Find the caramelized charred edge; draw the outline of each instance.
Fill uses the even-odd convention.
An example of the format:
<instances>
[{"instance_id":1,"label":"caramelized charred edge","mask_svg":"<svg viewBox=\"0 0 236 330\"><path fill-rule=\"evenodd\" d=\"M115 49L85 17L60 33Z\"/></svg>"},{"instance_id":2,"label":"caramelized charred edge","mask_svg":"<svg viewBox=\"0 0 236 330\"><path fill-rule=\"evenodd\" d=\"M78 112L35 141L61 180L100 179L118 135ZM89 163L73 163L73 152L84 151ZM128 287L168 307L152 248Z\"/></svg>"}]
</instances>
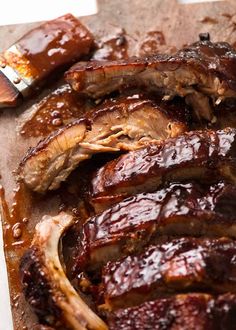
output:
<instances>
[{"instance_id":1,"label":"caramelized charred edge","mask_svg":"<svg viewBox=\"0 0 236 330\"><path fill-rule=\"evenodd\" d=\"M29 31L14 45L4 52L4 56L7 62L30 87L35 87L35 84L42 81L50 73L61 67L67 67L72 64L83 55L87 55L94 46L94 37L90 31L74 16L71 14L67 14L52 20L48 21ZM35 54L33 46L35 42L39 41L41 36L48 37L48 33L50 37L45 46L45 50L39 54ZM48 54L48 48L54 48L54 54ZM57 29L60 33L54 33Z\"/></svg>"},{"instance_id":2,"label":"caramelized charred edge","mask_svg":"<svg viewBox=\"0 0 236 330\"><path fill-rule=\"evenodd\" d=\"M72 286L65 274L61 263L59 259L58 250L59 239L63 233L73 222L72 216L61 212L58 216L53 217L45 216L40 223L36 226L36 230L31 247L22 258L20 269L23 291L27 300L39 318L40 322L53 326L67 326L72 329L79 330L91 329L98 330L107 330L107 326L86 304Z\"/></svg>"},{"instance_id":3,"label":"caramelized charred edge","mask_svg":"<svg viewBox=\"0 0 236 330\"><path fill-rule=\"evenodd\" d=\"M118 111L132 113L145 106L149 106L164 114L172 122L176 122L183 125L186 127L190 120L191 116L190 110L184 103L179 100L176 101L177 105L173 102L165 102L159 97L155 95L151 94L143 94L141 93L125 97L126 96L121 96L114 99L109 99L104 101L100 106L96 106L95 109L88 111L85 115L86 118L93 121L98 117L102 116L106 112L112 112L117 109ZM123 109L122 110L123 105L127 106Z\"/></svg>"},{"instance_id":4,"label":"caramelized charred edge","mask_svg":"<svg viewBox=\"0 0 236 330\"><path fill-rule=\"evenodd\" d=\"M88 113L85 117L75 121L53 133L43 140L34 148L30 149L20 164L19 169L19 177L32 189L38 192L44 192L48 189L50 190L58 188L61 181L64 181L75 167L82 161L89 158L95 153L108 152L113 152L123 150L136 150L151 141L155 143L168 136L176 136L187 130L187 124L181 122L165 109L149 100L133 99L124 98L101 106L94 111ZM163 118L165 127L158 126L162 116ZM137 114L137 120L132 124L133 113ZM151 119L145 120L145 111L150 115ZM111 123L109 127L109 119ZM104 123L105 127L101 127Z\"/></svg>"},{"instance_id":5,"label":"caramelized charred edge","mask_svg":"<svg viewBox=\"0 0 236 330\"><path fill-rule=\"evenodd\" d=\"M39 153L48 146L50 142L56 138L61 135L68 129L71 127L76 126L81 124L85 124L87 130L90 130L92 125L93 121L102 116L106 111L112 112L117 109L119 109L119 105L114 104L110 104L105 106L106 107L101 106L96 109L96 111L92 110L88 112L84 118L77 119L61 128L54 132L50 134L39 142L36 147L30 148L20 163L20 168L25 164L28 159L38 154ZM152 102L148 100L143 100L141 104L145 104L143 105L149 104L158 109L160 109L159 107ZM139 106L140 106L140 102L137 106L132 108L131 111L135 111L138 105ZM161 111L164 111L166 115L167 114L166 110L161 109Z\"/></svg>"},{"instance_id":6,"label":"caramelized charred edge","mask_svg":"<svg viewBox=\"0 0 236 330\"><path fill-rule=\"evenodd\" d=\"M235 172L236 148L236 129L227 127L223 130L214 131L212 130L186 132L179 136L162 141L158 144L151 144L138 150L132 151L106 164L95 173L91 183L90 196L91 205L96 208L96 200L98 197L98 210L102 210L103 196L105 201L106 207L109 205L109 195L112 195L110 206L112 205L116 195L118 195L118 201L127 197L143 191L148 192L154 191L165 181L180 181L188 179L198 179L203 180L216 178L220 177L235 183L236 181Z\"/></svg>"},{"instance_id":7,"label":"caramelized charred edge","mask_svg":"<svg viewBox=\"0 0 236 330\"><path fill-rule=\"evenodd\" d=\"M109 260L115 260L121 256L140 251L140 249L166 235L178 236L182 235L191 236L200 236L207 235L218 237L223 236L236 237L235 213L235 202L236 190L235 185L222 182L206 187L206 190L194 182L192 183L173 183L153 193L141 193L128 198L97 215L90 218L83 226L74 255L74 262L73 273L77 274L77 267L91 272L98 271L103 264Z\"/></svg>"},{"instance_id":8,"label":"caramelized charred edge","mask_svg":"<svg viewBox=\"0 0 236 330\"><path fill-rule=\"evenodd\" d=\"M114 104L110 104L105 106L105 108L102 106L98 107L95 112L94 109L88 112L84 118L77 119L61 128L54 132L53 132L39 142L36 147L31 147L26 154L20 163L19 169L25 164L28 159L36 155L42 151L48 146L50 142L56 138L61 135L68 129L74 126L81 125L79 124L83 124L85 125L87 130L91 130L91 127L94 120L103 115L103 113L109 111L111 112L117 109L119 109L119 105ZM159 107L155 104L149 100L144 100L140 103L145 105L147 104L152 106L160 110L160 107ZM131 111L135 111L137 107L138 106L140 106L140 104L132 108ZM167 112L163 109L160 111L164 111L167 116ZM173 116L168 115L173 119Z\"/></svg>"},{"instance_id":9,"label":"caramelized charred edge","mask_svg":"<svg viewBox=\"0 0 236 330\"><path fill-rule=\"evenodd\" d=\"M75 64L65 73L65 77L75 90L81 91L85 86L86 74L92 74L97 71L99 75L103 76L107 69L119 69L124 70L124 74L128 72L126 71L127 67L132 71L128 75L142 72L149 68L153 68L158 71L176 71L184 65L192 67L193 72L203 73L204 71L213 74L220 79L227 82L232 89L236 89L235 82L235 71L234 62L236 58L236 53L234 48L229 43L223 42L214 43L209 41L198 41L181 49L172 55L164 54L160 54L143 57L133 57L126 59L111 61L98 61L94 60L89 62L79 62ZM229 69L226 64L227 59L232 66L233 70ZM211 66L208 64L215 61L217 62L215 66ZM218 61L221 57L223 65L220 66L221 61ZM90 84L95 83L91 79ZM209 53L206 52L208 48Z\"/></svg>"},{"instance_id":10,"label":"caramelized charred edge","mask_svg":"<svg viewBox=\"0 0 236 330\"><path fill-rule=\"evenodd\" d=\"M24 294L27 301L31 307L38 317L40 323L46 323L57 327L62 325L61 321L62 313L61 309L57 305L52 294L53 289L52 284L47 276L45 272L44 265L45 264L42 253L38 247L32 247L25 253L21 261L20 270L21 280L23 287Z\"/></svg>"},{"instance_id":11,"label":"caramelized charred edge","mask_svg":"<svg viewBox=\"0 0 236 330\"><path fill-rule=\"evenodd\" d=\"M66 153L63 161L56 153L59 149L59 156L63 156L63 147L68 148L68 152L72 151L74 146L78 144L76 138L68 142L64 137L64 131L67 130L73 132L73 130L78 130L78 140L80 140L84 135L87 129L90 129L90 122L85 119L79 119L56 131L51 134L45 139L41 140L36 147L29 149L26 155L23 159L19 165L18 170L18 181L22 181L26 183L28 187L40 193L45 192L54 183L54 179L63 163L65 165L69 160ZM50 176L47 172L47 169L50 169L50 163L48 166L48 157L56 162L64 161L55 169L54 173L50 172ZM55 189L59 187L59 182L55 182ZM32 169L34 173L32 179ZM45 181L45 175L48 180ZM72 145L68 145L71 141ZM34 159L38 157L37 161ZM40 174L37 172L40 171ZM26 177L29 175L29 178ZM86 160L86 154L85 157Z\"/></svg>"},{"instance_id":12,"label":"caramelized charred edge","mask_svg":"<svg viewBox=\"0 0 236 330\"><path fill-rule=\"evenodd\" d=\"M105 95L117 90L121 90L130 86L141 87L158 90L167 99L173 98L176 95L186 98L186 102L191 105L198 119L203 118L208 121L214 122L215 119L211 103L219 104L224 99L236 96L236 51L226 42L213 43L208 40L200 40L200 41L185 47L173 55L158 55L141 58L133 58L116 61L95 61L84 63L78 63L65 73L65 77L67 81L71 85L73 89L92 98L97 98Z\"/></svg>"},{"instance_id":13,"label":"caramelized charred edge","mask_svg":"<svg viewBox=\"0 0 236 330\"><path fill-rule=\"evenodd\" d=\"M197 329L202 330L220 330L224 329L231 330L235 330L236 314L236 295L229 293L216 297L206 294L190 293L192 294L183 294L170 297L171 298L159 299L154 301L146 302L139 306L119 310L110 314L108 318L109 330L116 330L122 329L127 330L151 330L161 330L165 329L172 330L193 330Z\"/></svg>"},{"instance_id":14,"label":"caramelized charred edge","mask_svg":"<svg viewBox=\"0 0 236 330\"><path fill-rule=\"evenodd\" d=\"M184 238L167 240L160 244L150 246L140 253L122 258L115 262L109 262L103 267L102 276L102 284L99 289L104 298L105 304L101 307L110 310L127 307L143 303L145 301L167 296L176 292L202 291L224 293L229 291L236 293L236 289L234 275L236 268L234 262L236 251L236 243L231 239L223 237L218 239L210 238L204 238L182 237Z\"/></svg>"},{"instance_id":15,"label":"caramelized charred edge","mask_svg":"<svg viewBox=\"0 0 236 330\"><path fill-rule=\"evenodd\" d=\"M21 161L19 165L19 170L17 171L20 171L22 166L26 163L27 160L36 155L42 151L49 145L51 141L63 134L66 129L68 128L82 124L87 125L85 126L89 129L91 127L91 123L87 120L83 118L84 119L77 119L61 128L55 131L50 134L45 138L41 139L38 143L36 147L33 147L29 148L27 152Z\"/></svg>"}]
</instances>

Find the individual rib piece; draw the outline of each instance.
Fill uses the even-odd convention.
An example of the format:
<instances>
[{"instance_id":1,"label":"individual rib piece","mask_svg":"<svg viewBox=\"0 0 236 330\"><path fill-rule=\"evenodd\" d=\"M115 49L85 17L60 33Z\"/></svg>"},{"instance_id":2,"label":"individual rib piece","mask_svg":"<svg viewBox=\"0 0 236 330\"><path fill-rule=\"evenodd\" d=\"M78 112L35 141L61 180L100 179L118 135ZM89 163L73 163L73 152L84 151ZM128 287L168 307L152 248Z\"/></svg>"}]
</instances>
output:
<instances>
[{"instance_id":1,"label":"individual rib piece","mask_svg":"<svg viewBox=\"0 0 236 330\"><path fill-rule=\"evenodd\" d=\"M130 152L108 163L96 172L92 181L91 188L91 202L97 211L101 211L110 205L130 195L133 195L139 192L149 192L155 190L166 181L181 181L187 179L196 179L204 181L222 177L236 183L236 164L235 160L236 152L236 129L230 128L225 129L216 131L211 130L187 132L175 138L171 138L164 141L158 145L150 145L139 150Z\"/></svg>"},{"instance_id":2,"label":"individual rib piece","mask_svg":"<svg viewBox=\"0 0 236 330\"><path fill-rule=\"evenodd\" d=\"M175 292L179 292L205 290L209 291L224 292L230 291L236 294L236 265L235 261L236 251L236 242L227 238L214 239L198 238L179 238L181 239L168 240L167 242L146 248L141 254L128 256L116 262L109 262L104 268L102 274L102 284L101 289L104 296L105 304L106 308L111 309L122 308L137 305L145 301L154 299L158 297L162 297Z\"/></svg>"},{"instance_id":3,"label":"individual rib piece","mask_svg":"<svg viewBox=\"0 0 236 330\"><path fill-rule=\"evenodd\" d=\"M58 74L58 70L62 70L74 63L82 57L88 55L94 46L94 37L86 27L74 16L70 14L66 14L53 20L48 21L29 31L5 51L1 50L0 61L0 79L1 83L0 100L0 108L7 107L16 107L22 99L36 91L38 91L42 84L53 78L53 72Z\"/></svg>"},{"instance_id":4,"label":"individual rib piece","mask_svg":"<svg viewBox=\"0 0 236 330\"><path fill-rule=\"evenodd\" d=\"M35 148L31 148L26 156L20 164L20 176L29 187L35 191L42 192L58 188L61 182L65 180L68 176L78 165L82 161L86 159L91 158L93 154L104 152L113 152L123 150L135 150L152 141L159 141L170 136L175 136L181 133L187 129L186 123L181 122L173 115L178 113L173 111L168 112L168 105L163 103L164 108L155 104L154 102L146 98L134 97L116 100L106 102L87 114L83 119L77 120L59 130L40 142Z\"/></svg>"},{"instance_id":5,"label":"individual rib piece","mask_svg":"<svg viewBox=\"0 0 236 330\"><path fill-rule=\"evenodd\" d=\"M144 193L128 198L100 214L89 219L83 226L82 233L78 240L78 245L74 257L75 261L74 270L75 274L83 269L92 272L99 270L108 260L115 260L122 256L139 251L145 246L158 240L162 235L182 235L199 236L203 235L228 236L236 238L236 217L235 213L236 195L236 186L222 182L203 189L197 183L176 184L172 184L164 188L153 193Z\"/></svg>"},{"instance_id":6,"label":"individual rib piece","mask_svg":"<svg viewBox=\"0 0 236 330\"><path fill-rule=\"evenodd\" d=\"M110 330L195 330L235 330L236 318L236 295L232 294L227 294L216 297L206 294L194 294L178 295L164 299L147 302L139 306L125 309L118 310L110 315L108 322Z\"/></svg>"},{"instance_id":7,"label":"individual rib piece","mask_svg":"<svg viewBox=\"0 0 236 330\"><path fill-rule=\"evenodd\" d=\"M150 90L157 90L164 94L165 98L171 98L176 95L186 97L186 101L193 107L197 116L209 120L213 120L213 113L209 102L209 98L218 103L225 98L236 97L236 54L235 49L225 42L213 43L208 40L200 40L200 41L186 47L179 51L174 55L159 55L142 58L132 58L118 61L102 62L98 61L84 62L80 62L73 66L65 75L66 79L71 85L74 90L85 94L93 98L98 98L111 92L129 87L144 87Z\"/></svg>"},{"instance_id":8,"label":"individual rib piece","mask_svg":"<svg viewBox=\"0 0 236 330\"><path fill-rule=\"evenodd\" d=\"M101 330L108 330L106 324L92 311L75 290L66 276L63 269L58 252L59 240L68 227L73 224L73 217L65 213L61 213L56 217L45 216L40 223L36 226L36 230L31 247L24 255L21 261L20 269L21 279L24 294L26 299L38 317L41 323L50 325L56 328L61 328L68 327L74 330L84 330L88 329Z\"/></svg>"}]
</instances>

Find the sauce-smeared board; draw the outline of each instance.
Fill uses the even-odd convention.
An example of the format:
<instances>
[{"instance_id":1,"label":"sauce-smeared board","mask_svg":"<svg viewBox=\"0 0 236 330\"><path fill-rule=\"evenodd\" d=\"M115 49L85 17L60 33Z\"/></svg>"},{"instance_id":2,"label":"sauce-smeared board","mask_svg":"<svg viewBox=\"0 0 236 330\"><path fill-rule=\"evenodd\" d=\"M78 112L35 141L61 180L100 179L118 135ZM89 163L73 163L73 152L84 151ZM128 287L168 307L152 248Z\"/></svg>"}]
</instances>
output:
<instances>
[{"instance_id":1,"label":"sauce-smeared board","mask_svg":"<svg viewBox=\"0 0 236 330\"><path fill-rule=\"evenodd\" d=\"M115 0L104 0L99 2L99 13L94 16L82 18L82 22L99 38L106 38L119 28L125 28L128 45L128 55L136 55L153 50L168 51L198 40L198 33L209 32L213 41L225 41L236 45L236 5L235 0L187 5L180 5L174 0L165 1L155 0L151 3L143 0L126 0L119 4L119 9ZM57 193L51 193L43 198L39 199L27 192L18 192L15 199L17 203L14 214L9 223L4 218L4 237L8 267L8 273L10 284L15 330L30 329L36 324L36 320L19 292L18 261L23 252L29 244L35 224L39 221L44 214L57 214L59 207L59 198ZM16 118L35 101L30 100L17 109L8 109L0 112L0 152L1 156L0 165L1 183L5 188L7 202L12 203L14 194L13 190L15 186L13 170L15 170L28 147L35 144L38 138L25 138L17 134L17 123ZM17 26L0 27L0 49L2 50L10 45L36 24ZM159 43L152 39L151 35L159 37ZM14 222L21 222L13 228Z\"/></svg>"}]
</instances>

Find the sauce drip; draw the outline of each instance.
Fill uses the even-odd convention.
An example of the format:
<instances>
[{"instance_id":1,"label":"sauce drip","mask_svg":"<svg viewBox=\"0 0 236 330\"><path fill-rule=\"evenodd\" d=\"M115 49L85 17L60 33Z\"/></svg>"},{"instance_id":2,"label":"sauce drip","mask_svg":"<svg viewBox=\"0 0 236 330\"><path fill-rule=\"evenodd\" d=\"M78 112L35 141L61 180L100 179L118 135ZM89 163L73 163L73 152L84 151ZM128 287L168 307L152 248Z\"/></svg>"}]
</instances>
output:
<instances>
[{"instance_id":1,"label":"sauce drip","mask_svg":"<svg viewBox=\"0 0 236 330\"><path fill-rule=\"evenodd\" d=\"M24 248L25 246L29 246L30 241L32 237L32 230L29 230L28 226L29 222L30 210L31 198L31 194L28 190L23 183L19 183L17 187L14 191L14 196L12 205L10 208L5 198L5 193L3 188L1 186L0 192L0 196L2 207L3 222L4 236L5 249L10 248L17 245L19 249L19 247Z\"/></svg>"},{"instance_id":2,"label":"sauce drip","mask_svg":"<svg viewBox=\"0 0 236 330\"><path fill-rule=\"evenodd\" d=\"M33 229L29 230L28 225L28 218L29 212L28 205L30 205L29 194L26 189L22 184L19 184L15 190L14 201L10 208L5 197L5 192L3 187L0 187L0 201L2 206L2 210L4 241L4 247L7 264L8 275L10 279L11 292L14 293L11 301L12 307L17 309L21 300L21 287L19 279L19 265L20 259L23 253L27 247L29 247L32 237L32 230Z\"/></svg>"}]
</instances>

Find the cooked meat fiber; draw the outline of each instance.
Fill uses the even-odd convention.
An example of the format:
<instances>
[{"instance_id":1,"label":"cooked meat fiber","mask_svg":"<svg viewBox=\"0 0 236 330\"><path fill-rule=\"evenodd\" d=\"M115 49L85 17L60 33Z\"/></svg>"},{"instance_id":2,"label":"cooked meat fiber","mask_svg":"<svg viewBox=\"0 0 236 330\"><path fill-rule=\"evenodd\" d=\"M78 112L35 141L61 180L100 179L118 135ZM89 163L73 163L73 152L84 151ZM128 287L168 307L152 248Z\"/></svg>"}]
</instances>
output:
<instances>
[{"instance_id":1,"label":"cooked meat fiber","mask_svg":"<svg viewBox=\"0 0 236 330\"><path fill-rule=\"evenodd\" d=\"M97 211L101 211L105 209L110 205L130 195L133 195L139 192L150 192L155 190L162 184L167 181L182 181L188 179L195 179L207 181L220 178L224 178L232 182L236 183L236 164L235 160L236 152L236 129L231 128L227 128L223 130L213 131L211 130L187 132L180 136L168 139L157 145L150 145L139 150L130 152L108 163L96 172L92 181L91 188L91 202Z\"/></svg>"},{"instance_id":2,"label":"cooked meat fiber","mask_svg":"<svg viewBox=\"0 0 236 330\"><path fill-rule=\"evenodd\" d=\"M164 98L171 98L176 95L186 97L186 101L190 104L195 111L196 115L210 121L213 119L213 112L209 100L218 103L222 100L231 97L236 97L236 51L227 43L221 42L213 43L208 40L200 40L200 41L186 47L179 51L174 55L159 55L142 58L134 58L117 61L105 62L96 61L86 62L80 62L73 66L65 75L67 82L69 82L74 90L85 94L93 98L97 98L110 93L116 90L125 89L129 86L144 87L150 90L159 90L164 96Z\"/></svg>"},{"instance_id":3,"label":"cooked meat fiber","mask_svg":"<svg viewBox=\"0 0 236 330\"><path fill-rule=\"evenodd\" d=\"M114 309L137 305L145 301L165 296L174 292L179 292L205 290L209 291L224 292L230 291L236 293L236 266L235 262L236 248L236 242L228 238L212 239L186 238L170 240L165 243L150 247L140 254L129 256L115 262L109 262L103 270L102 279L103 284L101 288L104 295L106 309Z\"/></svg>"},{"instance_id":4,"label":"cooked meat fiber","mask_svg":"<svg viewBox=\"0 0 236 330\"><path fill-rule=\"evenodd\" d=\"M158 106L151 100L134 97L122 98L118 100L107 102L86 115L84 119L77 120L59 130L40 142L36 147L30 149L20 165L20 176L31 189L38 192L44 192L48 190L56 189L83 160L90 158L96 153L107 152L116 152L122 150L134 150L143 146L152 141L156 142L171 136L176 136L187 130L186 124L181 122L173 116L173 112L168 113L168 105L165 103L165 108Z\"/></svg>"},{"instance_id":5,"label":"cooked meat fiber","mask_svg":"<svg viewBox=\"0 0 236 330\"><path fill-rule=\"evenodd\" d=\"M172 184L160 190L153 193L144 193L128 198L100 214L89 219L83 226L82 233L78 240L78 245L74 257L74 265L73 270L75 275L82 270L90 272L99 271L101 267L109 261L116 260L122 256L142 250L143 247L151 243L156 242L164 235L182 235L199 236L206 235L222 237L220 236L227 236L236 238L236 217L235 213L236 197L236 186L222 182L204 189L195 183L177 184Z\"/></svg>"},{"instance_id":6,"label":"cooked meat fiber","mask_svg":"<svg viewBox=\"0 0 236 330\"><path fill-rule=\"evenodd\" d=\"M216 297L206 294L202 294L192 293L194 294L178 295L164 299L147 302L139 306L119 310L111 314L108 320L109 328L111 330L195 330L235 330L236 318L236 295L232 294L227 294Z\"/></svg>"}]
</instances>

